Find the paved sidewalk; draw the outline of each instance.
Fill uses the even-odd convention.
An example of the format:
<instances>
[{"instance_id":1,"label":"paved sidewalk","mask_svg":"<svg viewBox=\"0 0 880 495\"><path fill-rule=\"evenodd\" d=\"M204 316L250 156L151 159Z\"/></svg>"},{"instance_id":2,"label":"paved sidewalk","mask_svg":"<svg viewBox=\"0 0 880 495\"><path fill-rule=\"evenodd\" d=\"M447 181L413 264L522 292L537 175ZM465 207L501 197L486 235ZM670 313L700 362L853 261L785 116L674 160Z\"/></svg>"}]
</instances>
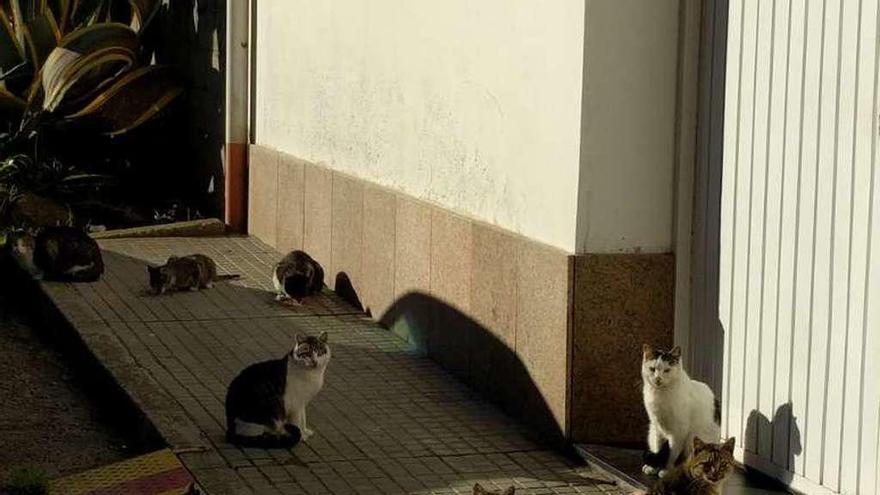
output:
<instances>
[{"instance_id":1,"label":"paved sidewalk","mask_svg":"<svg viewBox=\"0 0 880 495\"><path fill-rule=\"evenodd\" d=\"M211 494L263 493L308 494L469 494L475 480L491 487L517 486L517 494L619 493L618 487L602 482L603 474L575 464L531 438L525 428L477 396L428 359L413 352L407 343L368 320L329 292L318 301L295 310L275 304L270 281L271 266L280 255L256 239L240 237L206 238L117 239L101 241L108 273L98 284L43 284L43 288L93 352L133 398L190 471ZM225 443L223 402L226 385L245 365L287 353L297 332L317 333L328 330L332 354L324 389L309 409L309 420L317 435L292 450L237 449ZM216 260L222 273L241 273L240 281L218 283L213 290L162 296L148 296L145 262L159 263L171 254L206 253Z\"/></svg>"}]
</instances>

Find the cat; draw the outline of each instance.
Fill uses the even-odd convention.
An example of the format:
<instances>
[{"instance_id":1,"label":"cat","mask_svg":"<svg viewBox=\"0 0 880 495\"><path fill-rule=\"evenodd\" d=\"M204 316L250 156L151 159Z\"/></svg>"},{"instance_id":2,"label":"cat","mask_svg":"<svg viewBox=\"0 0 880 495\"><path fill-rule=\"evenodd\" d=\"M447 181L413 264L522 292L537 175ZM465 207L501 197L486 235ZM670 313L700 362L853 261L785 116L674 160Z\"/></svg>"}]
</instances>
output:
<instances>
[{"instance_id":1,"label":"cat","mask_svg":"<svg viewBox=\"0 0 880 495\"><path fill-rule=\"evenodd\" d=\"M650 475L657 474L664 478L677 462L686 461L692 454L694 436L705 442L717 442L720 438L720 406L711 389L706 384L690 378L682 367L680 346L669 351L657 350L646 344L643 348L642 378L644 403L650 422L648 436L649 458L652 454L666 462L658 463L646 462L643 466L643 472ZM668 443L668 455L663 455L665 450L664 443Z\"/></svg>"},{"instance_id":2,"label":"cat","mask_svg":"<svg viewBox=\"0 0 880 495\"><path fill-rule=\"evenodd\" d=\"M293 349L282 358L256 363L245 368L230 384L226 396L227 441L235 445L268 448L280 447L289 449L301 440L307 441L314 433L307 425L306 407L323 387L324 373L331 357L327 333L323 332L318 337L297 335Z\"/></svg>"},{"instance_id":3,"label":"cat","mask_svg":"<svg viewBox=\"0 0 880 495\"><path fill-rule=\"evenodd\" d=\"M215 281L230 280L240 278L238 274L218 275L216 264L210 257L200 254L193 254L181 257L173 256L169 257L165 265L157 266L148 266L149 284L154 294L162 294L169 291L183 291L188 290L193 291L205 288L212 288Z\"/></svg>"},{"instance_id":4,"label":"cat","mask_svg":"<svg viewBox=\"0 0 880 495\"><path fill-rule=\"evenodd\" d=\"M657 481L646 495L721 495L723 483L733 470L735 465L733 454L735 439L731 438L722 444L710 443L705 443L698 437L693 438L693 456L683 464L673 469L668 476Z\"/></svg>"},{"instance_id":5,"label":"cat","mask_svg":"<svg viewBox=\"0 0 880 495\"><path fill-rule=\"evenodd\" d=\"M301 304L304 298L320 292L324 286L324 271L320 264L304 251L294 250L283 258L274 268L273 277L273 283L277 294L275 298L279 301L290 300L297 304Z\"/></svg>"},{"instance_id":6,"label":"cat","mask_svg":"<svg viewBox=\"0 0 880 495\"><path fill-rule=\"evenodd\" d=\"M90 237L83 229L65 226L55 226L39 229L36 234L25 230L15 230L8 235L8 245L16 261L35 278L63 282L95 282L104 274L104 264L100 248L95 240Z\"/></svg>"},{"instance_id":7,"label":"cat","mask_svg":"<svg viewBox=\"0 0 880 495\"><path fill-rule=\"evenodd\" d=\"M5 236L5 247L19 266L33 276L39 278L40 276L40 271L34 263L35 235L28 231L23 229L14 229L7 232Z\"/></svg>"},{"instance_id":8,"label":"cat","mask_svg":"<svg viewBox=\"0 0 880 495\"><path fill-rule=\"evenodd\" d=\"M502 491L490 491L482 487L479 483L475 483L473 490L473 495L515 495L515 487L512 486Z\"/></svg>"}]
</instances>

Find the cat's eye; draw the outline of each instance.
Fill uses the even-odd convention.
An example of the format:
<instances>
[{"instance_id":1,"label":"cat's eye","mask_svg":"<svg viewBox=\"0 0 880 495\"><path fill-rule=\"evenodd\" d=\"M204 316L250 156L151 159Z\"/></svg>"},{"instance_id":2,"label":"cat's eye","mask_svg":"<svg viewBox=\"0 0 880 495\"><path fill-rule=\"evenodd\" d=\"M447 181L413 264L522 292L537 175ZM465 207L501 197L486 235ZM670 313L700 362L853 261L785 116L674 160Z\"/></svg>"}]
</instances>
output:
<instances>
[{"instance_id":1,"label":"cat's eye","mask_svg":"<svg viewBox=\"0 0 880 495\"><path fill-rule=\"evenodd\" d=\"M670 369L666 369L662 372L666 373L670 372Z\"/></svg>"},{"instance_id":2,"label":"cat's eye","mask_svg":"<svg viewBox=\"0 0 880 495\"><path fill-rule=\"evenodd\" d=\"M656 371L656 368L654 367L650 367L649 369L652 373Z\"/></svg>"}]
</instances>

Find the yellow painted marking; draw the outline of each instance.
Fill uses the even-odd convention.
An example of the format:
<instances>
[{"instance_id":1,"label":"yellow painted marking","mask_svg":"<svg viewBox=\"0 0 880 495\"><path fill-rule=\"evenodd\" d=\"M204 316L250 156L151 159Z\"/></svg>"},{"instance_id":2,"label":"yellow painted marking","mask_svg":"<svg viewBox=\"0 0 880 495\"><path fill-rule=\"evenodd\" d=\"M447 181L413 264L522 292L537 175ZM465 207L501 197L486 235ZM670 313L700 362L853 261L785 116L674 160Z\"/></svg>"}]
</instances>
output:
<instances>
[{"instance_id":1,"label":"yellow painted marking","mask_svg":"<svg viewBox=\"0 0 880 495\"><path fill-rule=\"evenodd\" d=\"M136 480L181 467L180 462L173 452L167 449L163 449L149 454L52 481L50 487L50 494L55 495L82 495L96 490L110 487L128 481Z\"/></svg>"}]
</instances>

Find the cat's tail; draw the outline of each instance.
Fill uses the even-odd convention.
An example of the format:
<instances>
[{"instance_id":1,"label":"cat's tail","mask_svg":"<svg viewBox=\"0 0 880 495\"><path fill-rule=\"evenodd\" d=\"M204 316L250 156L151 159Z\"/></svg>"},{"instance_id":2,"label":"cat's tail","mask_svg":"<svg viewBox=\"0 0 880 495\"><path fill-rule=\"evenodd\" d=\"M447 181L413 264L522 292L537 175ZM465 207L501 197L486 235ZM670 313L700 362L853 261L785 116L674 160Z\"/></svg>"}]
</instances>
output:
<instances>
[{"instance_id":1,"label":"cat's tail","mask_svg":"<svg viewBox=\"0 0 880 495\"><path fill-rule=\"evenodd\" d=\"M241 278L241 274L226 274L222 275L218 275L215 279L215 281L219 281L236 280Z\"/></svg>"}]
</instances>

